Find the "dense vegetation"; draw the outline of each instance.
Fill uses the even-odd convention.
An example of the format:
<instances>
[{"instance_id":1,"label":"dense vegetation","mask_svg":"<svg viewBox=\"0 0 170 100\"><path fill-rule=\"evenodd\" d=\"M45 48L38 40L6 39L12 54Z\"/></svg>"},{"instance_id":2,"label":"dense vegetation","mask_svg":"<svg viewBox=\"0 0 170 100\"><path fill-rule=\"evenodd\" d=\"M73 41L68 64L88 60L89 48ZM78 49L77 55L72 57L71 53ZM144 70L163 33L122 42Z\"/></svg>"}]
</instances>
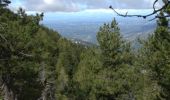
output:
<instances>
[{"instance_id":1,"label":"dense vegetation","mask_svg":"<svg viewBox=\"0 0 170 100\"><path fill-rule=\"evenodd\" d=\"M157 21L157 30L145 40L140 40L141 46L137 51L132 49L131 45L132 44L122 38L118 24L115 19L111 23L105 24L101 27L97 35L99 46L92 47L74 43L60 36L58 33L39 24L42 19L43 21L43 13L32 16L27 15L23 9L19 9L17 13L12 12L6 7L10 1L4 3L6 4L0 5L0 84L1 88L0 93L0 99L7 100L156 100L170 100L170 35L168 21L164 16L163 12L159 13L162 17Z\"/></svg>"}]
</instances>

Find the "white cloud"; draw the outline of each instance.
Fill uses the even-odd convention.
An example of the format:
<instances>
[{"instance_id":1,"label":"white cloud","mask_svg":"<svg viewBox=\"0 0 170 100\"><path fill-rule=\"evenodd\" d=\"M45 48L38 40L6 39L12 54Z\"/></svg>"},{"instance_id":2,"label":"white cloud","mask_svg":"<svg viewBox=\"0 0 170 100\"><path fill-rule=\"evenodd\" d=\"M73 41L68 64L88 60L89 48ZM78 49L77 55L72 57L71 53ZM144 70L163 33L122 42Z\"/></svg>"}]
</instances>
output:
<instances>
[{"instance_id":1,"label":"white cloud","mask_svg":"<svg viewBox=\"0 0 170 100\"><path fill-rule=\"evenodd\" d=\"M55 0L44 0L45 3L49 5L53 4Z\"/></svg>"},{"instance_id":2,"label":"white cloud","mask_svg":"<svg viewBox=\"0 0 170 100\"><path fill-rule=\"evenodd\" d=\"M90 9L105 9L109 7L111 4L114 8L119 9L148 9L152 8L152 3L153 5L154 0L19 0L26 9L26 10L31 11L42 11L47 12L52 11L50 12L56 11L60 11L71 12L83 10ZM159 3L158 2L156 6L160 7L162 5Z\"/></svg>"}]
</instances>

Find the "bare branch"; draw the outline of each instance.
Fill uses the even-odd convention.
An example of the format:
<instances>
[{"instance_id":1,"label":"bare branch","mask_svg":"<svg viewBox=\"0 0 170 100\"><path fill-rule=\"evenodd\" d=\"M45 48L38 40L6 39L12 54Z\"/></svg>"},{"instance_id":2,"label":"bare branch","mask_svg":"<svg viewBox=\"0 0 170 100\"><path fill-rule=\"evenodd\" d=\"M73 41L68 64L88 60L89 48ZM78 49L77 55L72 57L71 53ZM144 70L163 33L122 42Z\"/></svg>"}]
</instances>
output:
<instances>
[{"instance_id":1,"label":"bare branch","mask_svg":"<svg viewBox=\"0 0 170 100\"><path fill-rule=\"evenodd\" d=\"M153 15L154 15L168 7L169 4L170 6L170 2L169 2L165 4L163 4L165 5L158 9L155 9L155 5L158 1L159 0L155 0L154 5L153 3L153 7L154 11L152 13L145 15L128 15L128 12L125 13L127 14L122 14L118 12L111 6L109 8L113 10L117 15L124 17L140 17L144 18L144 19ZM158 16L156 15L155 18L159 18L162 16ZM170 15L166 15L168 16L163 16L166 17L170 17Z\"/></svg>"},{"instance_id":2,"label":"bare branch","mask_svg":"<svg viewBox=\"0 0 170 100\"><path fill-rule=\"evenodd\" d=\"M7 40L1 33L0 36L3 40L5 40L6 43L7 41Z\"/></svg>"},{"instance_id":3,"label":"bare branch","mask_svg":"<svg viewBox=\"0 0 170 100\"><path fill-rule=\"evenodd\" d=\"M155 6L155 5L158 1L159 0L155 0L153 4L153 8L155 12L156 11Z\"/></svg>"},{"instance_id":4,"label":"bare branch","mask_svg":"<svg viewBox=\"0 0 170 100\"><path fill-rule=\"evenodd\" d=\"M33 55L22 53L24 52L20 52L18 53L26 57L33 57Z\"/></svg>"}]
</instances>

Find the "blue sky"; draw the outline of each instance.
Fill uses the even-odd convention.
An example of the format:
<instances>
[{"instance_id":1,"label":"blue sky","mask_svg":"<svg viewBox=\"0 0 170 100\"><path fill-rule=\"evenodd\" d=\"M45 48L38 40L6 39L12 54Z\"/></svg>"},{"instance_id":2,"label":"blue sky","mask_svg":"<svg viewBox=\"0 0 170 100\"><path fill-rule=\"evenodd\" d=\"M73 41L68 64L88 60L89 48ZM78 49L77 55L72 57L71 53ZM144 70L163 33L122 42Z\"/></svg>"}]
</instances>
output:
<instances>
[{"instance_id":1,"label":"blue sky","mask_svg":"<svg viewBox=\"0 0 170 100\"><path fill-rule=\"evenodd\" d=\"M13 10L19 9L17 8L21 7L27 10L28 11L32 11L55 12L73 12L92 9L108 9L108 8L111 4L114 8L119 9L151 9L153 4L154 0L10 0L12 1L12 5L11 3L10 8ZM159 7L161 4L161 2L160 2L155 6Z\"/></svg>"}]
</instances>

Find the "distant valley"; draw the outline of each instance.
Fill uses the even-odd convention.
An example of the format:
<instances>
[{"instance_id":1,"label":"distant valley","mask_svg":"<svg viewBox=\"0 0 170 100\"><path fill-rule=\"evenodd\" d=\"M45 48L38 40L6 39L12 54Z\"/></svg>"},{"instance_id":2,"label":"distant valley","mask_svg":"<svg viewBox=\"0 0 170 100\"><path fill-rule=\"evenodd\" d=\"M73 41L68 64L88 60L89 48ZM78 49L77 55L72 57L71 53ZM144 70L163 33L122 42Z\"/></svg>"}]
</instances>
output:
<instances>
[{"instance_id":1,"label":"distant valley","mask_svg":"<svg viewBox=\"0 0 170 100\"><path fill-rule=\"evenodd\" d=\"M138 36L145 37L150 33L154 33L153 32L156 27L156 20L150 21L147 20L152 19L152 17L147 19L138 18L132 17L134 18L126 18L115 15L114 12L113 12L109 10L100 10L96 11L95 10L91 11L76 12L68 13L62 13L58 12L54 13L46 13L43 21L42 24L57 31L63 36L70 39L75 39L96 44L97 42L96 38L96 34L101 26L105 23L110 23L114 17L117 21L120 27L121 32L123 37L126 39L131 41L137 38ZM152 11L150 10L126 10L132 13L129 13L132 14L134 13L137 14L146 14Z\"/></svg>"}]
</instances>

